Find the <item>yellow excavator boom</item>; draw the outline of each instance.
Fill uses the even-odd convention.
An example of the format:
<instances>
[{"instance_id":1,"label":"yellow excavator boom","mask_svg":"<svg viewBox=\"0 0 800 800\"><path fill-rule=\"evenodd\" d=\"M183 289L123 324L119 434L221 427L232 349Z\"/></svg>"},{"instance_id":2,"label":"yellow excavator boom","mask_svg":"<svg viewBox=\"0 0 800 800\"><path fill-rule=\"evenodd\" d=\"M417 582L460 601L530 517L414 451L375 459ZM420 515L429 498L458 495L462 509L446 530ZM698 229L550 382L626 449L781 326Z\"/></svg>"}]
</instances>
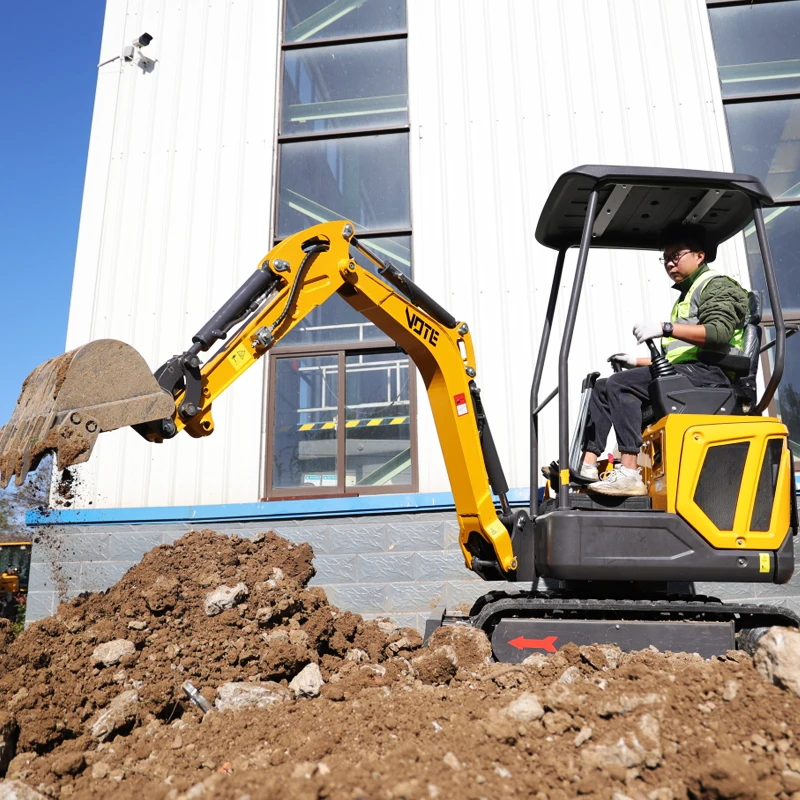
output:
<instances>
[{"instance_id":1,"label":"yellow excavator boom","mask_svg":"<svg viewBox=\"0 0 800 800\"><path fill-rule=\"evenodd\" d=\"M16 472L18 482L45 451L57 452L59 469L88 459L97 434L129 424L150 441L160 442L184 430L195 438L213 433L212 404L222 393L312 311L336 293L407 352L421 374L429 398L456 507L462 551L468 568L476 568L476 536L489 547L491 560L510 576L517 566L507 525L499 518L487 469L487 460L501 478L492 481L504 512L510 516L505 486L476 384L477 366L468 324L456 320L391 264L383 261L356 239L352 222L343 220L316 225L282 241L263 258L258 269L196 335L189 350L165 363L153 376L142 359L130 346L111 340L97 341L39 367L27 381L12 421L0 433L0 478L6 482ZM380 277L354 261L352 249L374 263ZM224 339L224 345L203 364L198 355ZM231 328L241 325L228 339ZM120 370L129 378L117 378Z\"/></svg>"}]
</instances>

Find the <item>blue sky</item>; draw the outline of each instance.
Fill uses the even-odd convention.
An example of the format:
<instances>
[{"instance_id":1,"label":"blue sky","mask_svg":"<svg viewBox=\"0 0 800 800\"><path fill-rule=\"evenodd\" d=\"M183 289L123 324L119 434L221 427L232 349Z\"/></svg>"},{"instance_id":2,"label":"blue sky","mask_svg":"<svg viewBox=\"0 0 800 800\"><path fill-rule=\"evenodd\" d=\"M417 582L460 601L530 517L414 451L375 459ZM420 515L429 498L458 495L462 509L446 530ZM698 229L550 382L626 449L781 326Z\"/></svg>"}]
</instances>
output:
<instances>
[{"instance_id":1,"label":"blue sky","mask_svg":"<svg viewBox=\"0 0 800 800\"><path fill-rule=\"evenodd\" d=\"M37 364L64 351L69 303L105 5L105 0L26 0L2 3L3 55L5 66L0 82L0 307L0 329L2 333L2 380L0 384L0 427L9 420L24 378Z\"/></svg>"}]
</instances>

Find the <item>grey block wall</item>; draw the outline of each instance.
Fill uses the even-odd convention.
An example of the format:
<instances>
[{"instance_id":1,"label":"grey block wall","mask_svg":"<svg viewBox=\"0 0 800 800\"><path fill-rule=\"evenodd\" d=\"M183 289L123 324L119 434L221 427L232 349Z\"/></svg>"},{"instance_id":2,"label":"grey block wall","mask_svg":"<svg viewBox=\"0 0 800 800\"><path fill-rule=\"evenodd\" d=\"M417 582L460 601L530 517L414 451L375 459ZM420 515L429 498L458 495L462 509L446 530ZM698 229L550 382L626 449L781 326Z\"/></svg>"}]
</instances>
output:
<instances>
[{"instance_id":1,"label":"grey block wall","mask_svg":"<svg viewBox=\"0 0 800 800\"><path fill-rule=\"evenodd\" d=\"M369 618L387 615L399 623L422 629L433 609L439 606L469 606L480 594L507 584L482 582L465 568L458 542L458 529L452 512L271 522L120 524L50 526L34 529L27 621L31 622L54 613L59 602L87 591L101 591L111 586L148 551L159 544L169 544L193 529L209 528L221 533L252 537L261 531L272 530L294 543L308 542L314 550L317 574L311 584L324 588L331 603Z\"/></svg>"},{"instance_id":2,"label":"grey block wall","mask_svg":"<svg viewBox=\"0 0 800 800\"><path fill-rule=\"evenodd\" d=\"M330 601L338 607L360 613L366 617L387 616L402 624L423 629L425 621L438 606L467 608L481 593L508 586L527 588L529 584L486 583L465 569L458 543L458 531L453 512L441 512L272 522L120 524L54 526L34 529L27 622L53 614L59 602L86 591L101 591L111 586L148 551L159 544L169 544L193 529L210 528L219 532L249 537L269 529L295 543L308 542L314 548L317 573L312 584L324 588ZM696 584L696 591L726 599L756 601L767 604L785 605L800 613L800 569L787 585L761 584ZM800 547L796 541L796 560L800 566Z\"/></svg>"}]
</instances>

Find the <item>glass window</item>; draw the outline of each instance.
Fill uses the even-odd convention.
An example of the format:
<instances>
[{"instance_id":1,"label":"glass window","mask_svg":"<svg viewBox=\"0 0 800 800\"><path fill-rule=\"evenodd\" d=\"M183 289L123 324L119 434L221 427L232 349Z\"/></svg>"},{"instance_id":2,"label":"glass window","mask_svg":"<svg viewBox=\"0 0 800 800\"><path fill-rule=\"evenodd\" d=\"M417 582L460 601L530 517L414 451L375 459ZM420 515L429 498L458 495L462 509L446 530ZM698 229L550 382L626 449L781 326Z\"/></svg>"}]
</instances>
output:
<instances>
[{"instance_id":1,"label":"glass window","mask_svg":"<svg viewBox=\"0 0 800 800\"><path fill-rule=\"evenodd\" d=\"M361 229L410 228L408 133L399 133L305 142L283 142L280 152L280 172L278 238L283 238L316 223L343 218L350 219Z\"/></svg>"},{"instance_id":2,"label":"glass window","mask_svg":"<svg viewBox=\"0 0 800 800\"><path fill-rule=\"evenodd\" d=\"M764 215L773 263L777 278L779 294L784 316L789 312L800 313L800 206L784 206L764 209ZM765 311L769 309L769 304L758 242L754 224L751 223L745 230L745 239L753 288L762 291Z\"/></svg>"},{"instance_id":3,"label":"glass window","mask_svg":"<svg viewBox=\"0 0 800 800\"><path fill-rule=\"evenodd\" d=\"M348 129L408 124L406 40L391 40L286 51L284 58L284 70L281 132L285 134L312 133Z\"/></svg>"},{"instance_id":4,"label":"glass window","mask_svg":"<svg viewBox=\"0 0 800 800\"><path fill-rule=\"evenodd\" d=\"M285 39L286 43L305 42L321 39L342 38L366 35L404 32L406 27L405 0L286 0Z\"/></svg>"},{"instance_id":5,"label":"glass window","mask_svg":"<svg viewBox=\"0 0 800 800\"><path fill-rule=\"evenodd\" d=\"M274 409L272 460L272 488L315 487L331 487L334 491L338 484L337 459L337 434L339 399L338 377L338 356L331 356L276 359L273 397Z\"/></svg>"},{"instance_id":6,"label":"glass window","mask_svg":"<svg viewBox=\"0 0 800 800\"><path fill-rule=\"evenodd\" d=\"M773 100L732 104L725 106L734 160L737 172L752 174L760 178L776 200L800 197L800 100Z\"/></svg>"},{"instance_id":7,"label":"glass window","mask_svg":"<svg viewBox=\"0 0 800 800\"><path fill-rule=\"evenodd\" d=\"M795 459L800 459L800 334L796 334L787 339L786 348L785 366L782 379L775 397L775 402L779 417L789 430L789 444ZM766 328L766 334L765 341L772 341L774 337L774 328ZM774 363L774 347L767 352L771 369Z\"/></svg>"},{"instance_id":8,"label":"glass window","mask_svg":"<svg viewBox=\"0 0 800 800\"><path fill-rule=\"evenodd\" d=\"M313 344L341 344L379 340L387 338L380 330L338 296L334 296L307 315L277 347L286 347ZM411 276L410 236L398 236L396 237L362 238L363 243L381 257L389 260L406 274ZM362 256L358 251L351 249L356 261L363 267L371 271L376 272L372 261Z\"/></svg>"},{"instance_id":9,"label":"glass window","mask_svg":"<svg viewBox=\"0 0 800 800\"><path fill-rule=\"evenodd\" d=\"M724 98L748 94L800 90L800 0L782 2L762 3L710 9L710 19Z\"/></svg>"},{"instance_id":10,"label":"glass window","mask_svg":"<svg viewBox=\"0 0 800 800\"><path fill-rule=\"evenodd\" d=\"M346 485L351 486L371 486L410 485L412 480L411 468L410 412L409 395L409 364L407 356L394 352L389 353L348 355L346 359Z\"/></svg>"}]
</instances>

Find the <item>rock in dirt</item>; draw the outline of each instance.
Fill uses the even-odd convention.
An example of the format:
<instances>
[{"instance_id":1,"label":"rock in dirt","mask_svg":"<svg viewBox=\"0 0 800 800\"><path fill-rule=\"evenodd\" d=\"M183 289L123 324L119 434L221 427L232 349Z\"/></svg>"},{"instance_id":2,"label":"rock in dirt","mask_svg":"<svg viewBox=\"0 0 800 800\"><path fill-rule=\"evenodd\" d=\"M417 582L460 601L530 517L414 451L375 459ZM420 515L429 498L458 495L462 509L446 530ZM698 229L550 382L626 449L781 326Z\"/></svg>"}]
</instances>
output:
<instances>
[{"instance_id":1,"label":"rock in dirt","mask_svg":"<svg viewBox=\"0 0 800 800\"><path fill-rule=\"evenodd\" d=\"M178 601L179 585L179 581L172 576L166 575L159 575L152 584L144 589L141 594L148 609L155 614L161 614L174 608Z\"/></svg>"},{"instance_id":2,"label":"rock in dirt","mask_svg":"<svg viewBox=\"0 0 800 800\"><path fill-rule=\"evenodd\" d=\"M643 706L649 706L658 705L664 702L664 696L656 693L650 693L637 695L624 693L616 697L604 701L599 704L597 712L599 716L604 717L627 714Z\"/></svg>"},{"instance_id":3,"label":"rock in dirt","mask_svg":"<svg viewBox=\"0 0 800 800\"><path fill-rule=\"evenodd\" d=\"M106 642L96 647L93 652L91 658L93 664L108 667L116 665L120 663L124 660L135 655L136 651L136 647L132 641L125 639L117 639L112 641Z\"/></svg>"},{"instance_id":4,"label":"rock in dirt","mask_svg":"<svg viewBox=\"0 0 800 800\"><path fill-rule=\"evenodd\" d=\"M15 718L9 713L4 711L0 711L0 775L5 775L8 766L15 754L18 734L18 726Z\"/></svg>"},{"instance_id":5,"label":"rock in dirt","mask_svg":"<svg viewBox=\"0 0 800 800\"><path fill-rule=\"evenodd\" d=\"M311 663L304 667L292 680L289 684L289 688L294 692L295 697L315 697L319 695L324 682L319 666L315 663Z\"/></svg>"},{"instance_id":6,"label":"rock in dirt","mask_svg":"<svg viewBox=\"0 0 800 800\"><path fill-rule=\"evenodd\" d=\"M754 658L755 667L760 675L769 681L800 696L800 632L794 629L779 627L772 627L760 640Z\"/></svg>"},{"instance_id":7,"label":"rock in dirt","mask_svg":"<svg viewBox=\"0 0 800 800\"><path fill-rule=\"evenodd\" d=\"M428 646L432 651L441 646L451 646L456 656L456 665L467 670L471 670L493 663L493 656L491 644L485 632L469 625L460 624L443 626L435 630L428 641Z\"/></svg>"},{"instance_id":8,"label":"rock in dirt","mask_svg":"<svg viewBox=\"0 0 800 800\"><path fill-rule=\"evenodd\" d=\"M725 752L715 755L707 766L703 766L688 782L688 788L699 798L729 798L737 800L759 800L763 796L759 791L759 776L755 768L743 759L741 753Z\"/></svg>"},{"instance_id":9,"label":"rock in dirt","mask_svg":"<svg viewBox=\"0 0 800 800\"><path fill-rule=\"evenodd\" d=\"M505 714L510 718L519 722L526 723L541 719L544 715L544 709L537 695L530 692L524 692L509 704L505 709Z\"/></svg>"},{"instance_id":10,"label":"rock in dirt","mask_svg":"<svg viewBox=\"0 0 800 800\"><path fill-rule=\"evenodd\" d=\"M606 745L602 744L588 745L581 752L581 758L588 767L602 769L618 765L627 768L643 765L651 769L657 767L663 755L659 722L652 715L646 714L640 718L637 725L627 732L614 743Z\"/></svg>"},{"instance_id":11,"label":"rock in dirt","mask_svg":"<svg viewBox=\"0 0 800 800\"><path fill-rule=\"evenodd\" d=\"M225 585L220 586L206 596L204 606L206 615L210 617L218 615L223 611L234 607L244 600L249 594L248 586L241 582L232 587Z\"/></svg>"},{"instance_id":12,"label":"rock in dirt","mask_svg":"<svg viewBox=\"0 0 800 800\"><path fill-rule=\"evenodd\" d=\"M107 707L102 711L90 722L89 729L90 736L94 739L101 742L106 741L135 721L138 711L139 696L136 690L127 690L116 696Z\"/></svg>"},{"instance_id":13,"label":"rock in dirt","mask_svg":"<svg viewBox=\"0 0 800 800\"><path fill-rule=\"evenodd\" d=\"M276 703L287 702L291 700L291 693L283 685L273 682L250 683L246 682L228 682L218 687L215 706L218 711L240 710L246 708L265 708Z\"/></svg>"},{"instance_id":14,"label":"rock in dirt","mask_svg":"<svg viewBox=\"0 0 800 800\"><path fill-rule=\"evenodd\" d=\"M455 676L458 666L458 660L455 649L449 645L444 645L432 649L429 645L426 651L415 657L411 661L412 668L417 677L425 684L440 684L445 683Z\"/></svg>"},{"instance_id":15,"label":"rock in dirt","mask_svg":"<svg viewBox=\"0 0 800 800\"><path fill-rule=\"evenodd\" d=\"M46 796L33 789L21 781L15 780L0 780L0 800L49 800Z\"/></svg>"}]
</instances>

